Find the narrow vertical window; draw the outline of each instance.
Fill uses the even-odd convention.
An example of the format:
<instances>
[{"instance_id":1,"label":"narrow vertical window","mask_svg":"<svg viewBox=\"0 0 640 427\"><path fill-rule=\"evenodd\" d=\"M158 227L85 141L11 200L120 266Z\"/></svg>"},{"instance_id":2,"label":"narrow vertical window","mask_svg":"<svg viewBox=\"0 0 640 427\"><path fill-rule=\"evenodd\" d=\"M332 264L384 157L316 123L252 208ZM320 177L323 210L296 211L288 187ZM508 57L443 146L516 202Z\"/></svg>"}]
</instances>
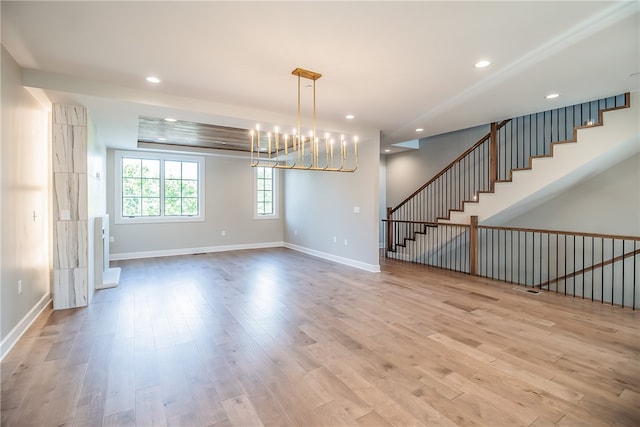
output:
<instances>
[{"instance_id":1,"label":"narrow vertical window","mask_svg":"<svg viewBox=\"0 0 640 427\"><path fill-rule=\"evenodd\" d=\"M273 215L273 168L258 167L256 171L257 177L257 211L258 215Z\"/></svg>"},{"instance_id":2,"label":"narrow vertical window","mask_svg":"<svg viewBox=\"0 0 640 427\"><path fill-rule=\"evenodd\" d=\"M277 218L276 200L275 169L268 167L255 167L255 208L256 218Z\"/></svg>"}]
</instances>

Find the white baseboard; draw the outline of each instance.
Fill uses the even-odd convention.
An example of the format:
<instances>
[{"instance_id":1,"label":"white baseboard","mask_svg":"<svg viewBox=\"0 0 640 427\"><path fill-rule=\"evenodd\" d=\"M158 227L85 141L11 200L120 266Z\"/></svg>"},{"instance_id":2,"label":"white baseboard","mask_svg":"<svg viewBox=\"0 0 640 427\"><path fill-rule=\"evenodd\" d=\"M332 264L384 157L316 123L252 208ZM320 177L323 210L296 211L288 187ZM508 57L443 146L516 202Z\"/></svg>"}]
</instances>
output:
<instances>
[{"instance_id":1,"label":"white baseboard","mask_svg":"<svg viewBox=\"0 0 640 427\"><path fill-rule=\"evenodd\" d=\"M22 336L29 328L51 301L51 293L46 293L18 323L0 343L1 354L0 361L6 356Z\"/></svg>"},{"instance_id":2,"label":"white baseboard","mask_svg":"<svg viewBox=\"0 0 640 427\"><path fill-rule=\"evenodd\" d=\"M116 267L114 268L109 268L103 272L103 279L102 284L98 287L96 287L96 290L108 289L116 287L119 285L121 272L121 268Z\"/></svg>"},{"instance_id":3,"label":"white baseboard","mask_svg":"<svg viewBox=\"0 0 640 427\"><path fill-rule=\"evenodd\" d=\"M211 246L207 247L175 249L152 251L121 253L111 253L108 258L113 261L120 260L136 259L161 257L183 255L190 255L202 253L208 253L230 251L238 250L257 249L280 247L284 247L284 242L267 242L263 243L258 243L231 245Z\"/></svg>"},{"instance_id":4,"label":"white baseboard","mask_svg":"<svg viewBox=\"0 0 640 427\"><path fill-rule=\"evenodd\" d=\"M377 273L381 272L379 264L370 264L348 258L342 257L308 248L285 242L284 246L290 249L294 250L331 261L350 266L370 272Z\"/></svg>"},{"instance_id":5,"label":"white baseboard","mask_svg":"<svg viewBox=\"0 0 640 427\"><path fill-rule=\"evenodd\" d=\"M327 253L284 242L266 242L264 243L257 243L233 245L216 246L196 248L191 248L125 253L114 253L110 254L110 260L114 261L123 260L149 258L207 253L241 250L270 248L279 247L284 247L311 255L371 272L375 273L380 272L380 266L372 264L365 263L351 259L342 257Z\"/></svg>"}]
</instances>

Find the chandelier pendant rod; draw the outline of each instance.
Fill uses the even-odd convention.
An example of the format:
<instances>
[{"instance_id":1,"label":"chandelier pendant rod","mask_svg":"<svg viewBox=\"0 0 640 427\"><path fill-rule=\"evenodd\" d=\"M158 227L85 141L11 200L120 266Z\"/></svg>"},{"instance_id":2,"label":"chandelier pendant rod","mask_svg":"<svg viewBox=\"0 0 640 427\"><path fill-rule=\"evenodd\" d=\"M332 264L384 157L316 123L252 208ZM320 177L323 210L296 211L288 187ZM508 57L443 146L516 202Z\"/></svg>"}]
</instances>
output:
<instances>
[{"instance_id":1,"label":"chandelier pendant rod","mask_svg":"<svg viewBox=\"0 0 640 427\"><path fill-rule=\"evenodd\" d=\"M297 84L298 82L297 89L297 130L296 134L298 139L298 159L297 163L300 164L300 158L302 153L302 159L304 159L304 145L301 139L301 90L300 92L301 84L301 78L299 74L297 76Z\"/></svg>"},{"instance_id":2,"label":"chandelier pendant rod","mask_svg":"<svg viewBox=\"0 0 640 427\"><path fill-rule=\"evenodd\" d=\"M317 143L318 145L316 130L316 80L313 80L313 139L312 143L313 147L313 160L312 166L317 168L318 164L318 148Z\"/></svg>"}]
</instances>

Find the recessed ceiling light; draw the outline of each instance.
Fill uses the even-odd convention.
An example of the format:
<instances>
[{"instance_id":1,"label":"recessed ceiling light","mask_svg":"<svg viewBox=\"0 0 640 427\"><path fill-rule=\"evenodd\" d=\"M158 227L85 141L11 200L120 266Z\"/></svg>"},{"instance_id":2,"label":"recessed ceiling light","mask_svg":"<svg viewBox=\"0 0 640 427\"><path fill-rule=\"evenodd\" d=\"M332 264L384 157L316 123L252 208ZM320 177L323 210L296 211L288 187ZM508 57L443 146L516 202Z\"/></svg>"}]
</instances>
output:
<instances>
[{"instance_id":1,"label":"recessed ceiling light","mask_svg":"<svg viewBox=\"0 0 640 427\"><path fill-rule=\"evenodd\" d=\"M546 95L545 99L552 99L556 98L560 96L558 93L553 93Z\"/></svg>"},{"instance_id":2,"label":"recessed ceiling light","mask_svg":"<svg viewBox=\"0 0 640 427\"><path fill-rule=\"evenodd\" d=\"M421 132L425 130L422 128L418 128L417 127L416 132Z\"/></svg>"},{"instance_id":3,"label":"recessed ceiling light","mask_svg":"<svg viewBox=\"0 0 640 427\"><path fill-rule=\"evenodd\" d=\"M475 68L483 68L488 67L491 63L490 61L486 60L480 60L475 64Z\"/></svg>"},{"instance_id":4,"label":"recessed ceiling light","mask_svg":"<svg viewBox=\"0 0 640 427\"><path fill-rule=\"evenodd\" d=\"M390 149L385 149L384 152L388 152L387 153L391 151Z\"/></svg>"},{"instance_id":5,"label":"recessed ceiling light","mask_svg":"<svg viewBox=\"0 0 640 427\"><path fill-rule=\"evenodd\" d=\"M178 121L174 118L170 118L168 117L164 119L167 122L175 122Z\"/></svg>"},{"instance_id":6,"label":"recessed ceiling light","mask_svg":"<svg viewBox=\"0 0 640 427\"><path fill-rule=\"evenodd\" d=\"M345 116L345 118L350 120L355 118L355 116L351 114L349 114Z\"/></svg>"},{"instance_id":7,"label":"recessed ceiling light","mask_svg":"<svg viewBox=\"0 0 640 427\"><path fill-rule=\"evenodd\" d=\"M160 141L166 141L166 138L160 137L158 137L157 140Z\"/></svg>"},{"instance_id":8,"label":"recessed ceiling light","mask_svg":"<svg viewBox=\"0 0 640 427\"><path fill-rule=\"evenodd\" d=\"M156 83L154 84L160 83L160 79L156 77L152 76L148 76L150 77L146 77L146 80L151 83Z\"/></svg>"}]
</instances>

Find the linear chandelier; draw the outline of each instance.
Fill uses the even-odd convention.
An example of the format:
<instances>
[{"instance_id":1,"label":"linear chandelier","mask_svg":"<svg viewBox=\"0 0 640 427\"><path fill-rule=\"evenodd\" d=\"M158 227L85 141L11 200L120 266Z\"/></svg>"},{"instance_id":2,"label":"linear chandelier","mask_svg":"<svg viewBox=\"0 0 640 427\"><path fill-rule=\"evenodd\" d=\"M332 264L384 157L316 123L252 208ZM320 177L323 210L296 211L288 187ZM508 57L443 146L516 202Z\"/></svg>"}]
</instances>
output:
<instances>
[{"instance_id":1,"label":"linear chandelier","mask_svg":"<svg viewBox=\"0 0 640 427\"><path fill-rule=\"evenodd\" d=\"M290 134L281 132L277 126L273 131L262 130L258 124L255 130L250 130L251 140L251 167L267 167L285 169L344 172L354 172L358 165L358 144L357 137L353 137L353 144L348 144L343 134L337 142L329 133L324 133L324 138L318 137L316 129L316 82L322 75L312 71L297 68L291 72L298 78L297 125ZM305 136L301 126L301 78L313 80L313 121L312 128Z\"/></svg>"}]
</instances>

